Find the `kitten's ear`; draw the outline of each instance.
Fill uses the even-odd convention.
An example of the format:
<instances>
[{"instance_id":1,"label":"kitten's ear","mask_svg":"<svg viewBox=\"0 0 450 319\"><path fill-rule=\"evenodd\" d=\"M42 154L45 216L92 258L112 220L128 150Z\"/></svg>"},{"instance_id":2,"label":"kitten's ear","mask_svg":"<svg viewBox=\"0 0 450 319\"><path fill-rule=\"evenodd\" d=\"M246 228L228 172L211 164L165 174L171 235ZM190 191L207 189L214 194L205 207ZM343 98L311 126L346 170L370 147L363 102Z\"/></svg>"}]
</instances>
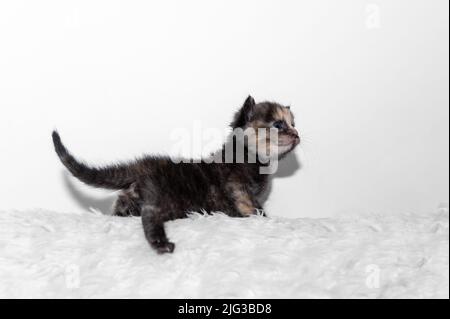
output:
<instances>
[{"instance_id":1,"label":"kitten's ear","mask_svg":"<svg viewBox=\"0 0 450 319\"><path fill-rule=\"evenodd\" d=\"M244 127L247 122L249 122L254 113L256 104L255 101L252 96L248 96L240 110L235 114L233 122L231 123L231 127L234 128L240 127Z\"/></svg>"},{"instance_id":2,"label":"kitten's ear","mask_svg":"<svg viewBox=\"0 0 450 319\"><path fill-rule=\"evenodd\" d=\"M246 108L253 108L255 105L256 104L254 99L250 94L245 101L243 107Z\"/></svg>"}]
</instances>

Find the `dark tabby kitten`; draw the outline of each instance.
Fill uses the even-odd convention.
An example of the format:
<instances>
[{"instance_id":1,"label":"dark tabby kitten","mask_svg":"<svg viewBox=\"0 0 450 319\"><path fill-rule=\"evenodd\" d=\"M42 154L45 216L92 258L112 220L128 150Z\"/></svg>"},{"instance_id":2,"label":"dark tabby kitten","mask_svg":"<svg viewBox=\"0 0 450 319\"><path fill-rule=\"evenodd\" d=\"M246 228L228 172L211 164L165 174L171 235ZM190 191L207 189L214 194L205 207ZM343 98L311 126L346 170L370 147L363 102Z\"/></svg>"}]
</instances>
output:
<instances>
[{"instance_id":1,"label":"dark tabby kitten","mask_svg":"<svg viewBox=\"0 0 450 319\"><path fill-rule=\"evenodd\" d=\"M114 208L115 215L124 216L141 216L145 235L151 246L159 253L173 252L174 244L168 241L164 228L164 223L170 220L186 217L189 212L203 210L209 212L219 211L233 217L244 217L262 211L262 206L258 199L268 185L268 174L261 174L260 169L267 166L267 152L277 159L283 157L299 144L300 139L294 125L293 115L289 108L276 103L267 102L256 104L252 97L248 97L243 106L236 114L231 124L232 129L261 129L273 132L274 127L277 135L276 143L256 131L242 140L233 135L218 153L222 163L208 161L175 163L170 157L146 156L132 162L117 164L105 167L92 167L75 159L62 144L59 134L54 131L52 136L56 152L64 165L78 179L91 186L121 191ZM240 143L244 152L244 161L238 162L234 154L235 146ZM232 142L233 161L225 161L225 148ZM262 142L265 138L265 152L261 152L258 147ZM253 154L254 161L249 160Z\"/></svg>"}]
</instances>

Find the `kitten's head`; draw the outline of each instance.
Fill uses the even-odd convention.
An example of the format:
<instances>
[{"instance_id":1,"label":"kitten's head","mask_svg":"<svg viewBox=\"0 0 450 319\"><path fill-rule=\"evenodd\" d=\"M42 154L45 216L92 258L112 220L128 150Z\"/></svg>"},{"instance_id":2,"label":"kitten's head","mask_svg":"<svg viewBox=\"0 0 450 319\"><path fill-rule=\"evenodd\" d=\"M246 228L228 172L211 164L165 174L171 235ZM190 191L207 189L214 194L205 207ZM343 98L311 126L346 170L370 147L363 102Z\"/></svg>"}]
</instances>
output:
<instances>
[{"instance_id":1,"label":"kitten's head","mask_svg":"<svg viewBox=\"0 0 450 319\"><path fill-rule=\"evenodd\" d=\"M230 126L234 129L243 129L246 133L246 137L245 142L249 149L254 150L260 155L280 158L292 151L300 142L300 138L298 132L295 128L294 117L292 112L289 106L284 106L277 103L269 102L255 103L255 101L250 95L240 109L236 114ZM275 138L271 138L270 132L275 132Z\"/></svg>"}]
</instances>

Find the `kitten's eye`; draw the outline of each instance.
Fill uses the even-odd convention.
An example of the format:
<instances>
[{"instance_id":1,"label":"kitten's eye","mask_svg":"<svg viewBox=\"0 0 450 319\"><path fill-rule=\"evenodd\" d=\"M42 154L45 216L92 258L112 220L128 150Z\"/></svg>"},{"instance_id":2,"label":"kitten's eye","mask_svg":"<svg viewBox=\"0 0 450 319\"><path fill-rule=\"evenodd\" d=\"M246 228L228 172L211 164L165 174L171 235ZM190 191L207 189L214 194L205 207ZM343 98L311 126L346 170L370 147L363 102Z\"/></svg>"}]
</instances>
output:
<instances>
[{"instance_id":1,"label":"kitten's eye","mask_svg":"<svg viewBox=\"0 0 450 319\"><path fill-rule=\"evenodd\" d=\"M284 126L282 121L276 121L273 123L273 127L277 129L282 129L283 127Z\"/></svg>"}]
</instances>

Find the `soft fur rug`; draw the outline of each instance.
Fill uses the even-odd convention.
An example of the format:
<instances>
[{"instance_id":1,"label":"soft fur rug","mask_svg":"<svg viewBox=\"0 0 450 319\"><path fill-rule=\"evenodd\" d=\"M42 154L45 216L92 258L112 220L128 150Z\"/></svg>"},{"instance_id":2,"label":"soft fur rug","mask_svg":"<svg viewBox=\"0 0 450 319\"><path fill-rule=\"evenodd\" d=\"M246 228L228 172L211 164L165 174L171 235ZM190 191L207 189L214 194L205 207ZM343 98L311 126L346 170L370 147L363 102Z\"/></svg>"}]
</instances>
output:
<instances>
[{"instance_id":1,"label":"soft fur rug","mask_svg":"<svg viewBox=\"0 0 450 319\"><path fill-rule=\"evenodd\" d=\"M169 222L167 228L169 238L177 244L173 255L158 255L150 249L144 238L139 218L112 217L94 213L66 214L41 210L19 212L15 211L0 212L0 297L23 298L275 298L449 298L449 229L448 208L429 215L378 215L325 219L295 219L254 217L236 220L220 214L209 216L194 214L191 218Z\"/></svg>"}]
</instances>

